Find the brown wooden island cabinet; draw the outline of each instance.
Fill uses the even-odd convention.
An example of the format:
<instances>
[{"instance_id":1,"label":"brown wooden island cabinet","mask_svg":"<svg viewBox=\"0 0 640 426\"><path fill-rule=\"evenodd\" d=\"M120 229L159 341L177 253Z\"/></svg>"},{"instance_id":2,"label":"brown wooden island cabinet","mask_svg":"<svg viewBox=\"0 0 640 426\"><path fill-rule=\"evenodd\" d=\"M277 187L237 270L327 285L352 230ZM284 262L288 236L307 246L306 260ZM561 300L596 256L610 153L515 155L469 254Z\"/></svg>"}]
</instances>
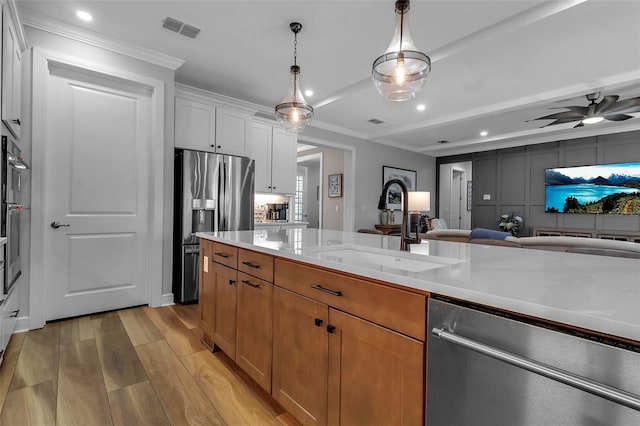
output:
<instances>
[{"instance_id":1,"label":"brown wooden island cabinet","mask_svg":"<svg viewBox=\"0 0 640 426\"><path fill-rule=\"evenodd\" d=\"M210 341L226 353L292 415L305 425L424 425L426 304L427 294L413 292L384 283L202 239L201 317L204 329L209 327ZM211 250L209 260L215 264L222 258L226 263L218 267L228 269L232 257L237 259L237 275L212 273L219 265L204 267L207 250ZM230 322L235 322L236 332L231 343ZM236 289L235 298L227 290ZM233 286L228 281L235 278Z\"/></svg>"}]
</instances>

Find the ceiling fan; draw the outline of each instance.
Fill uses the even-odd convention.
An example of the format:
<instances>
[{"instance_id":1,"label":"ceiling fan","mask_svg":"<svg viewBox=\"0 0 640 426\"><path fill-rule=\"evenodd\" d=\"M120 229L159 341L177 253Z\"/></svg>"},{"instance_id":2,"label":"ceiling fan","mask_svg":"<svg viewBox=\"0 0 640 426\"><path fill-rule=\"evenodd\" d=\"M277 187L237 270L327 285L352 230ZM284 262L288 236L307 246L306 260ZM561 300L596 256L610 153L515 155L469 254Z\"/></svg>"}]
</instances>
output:
<instances>
[{"instance_id":1,"label":"ceiling fan","mask_svg":"<svg viewBox=\"0 0 640 426\"><path fill-rule=\"evenodd\" d=\"M634 117L628 113L640 112L640 97L632 98L618 102L619 96L615 95L604 96L600 102L595 102L600 96L600 92L596 92L585 95L587 99L591 103L587 106L571 106L561 107L569 110L529 120L526 122L537 120L554 120L554 121L541 127L578 121L580 122L573 127L581 127L585 124L594 124L604 120L615 121L623 121Z\"/></svg>"}]
</instances>

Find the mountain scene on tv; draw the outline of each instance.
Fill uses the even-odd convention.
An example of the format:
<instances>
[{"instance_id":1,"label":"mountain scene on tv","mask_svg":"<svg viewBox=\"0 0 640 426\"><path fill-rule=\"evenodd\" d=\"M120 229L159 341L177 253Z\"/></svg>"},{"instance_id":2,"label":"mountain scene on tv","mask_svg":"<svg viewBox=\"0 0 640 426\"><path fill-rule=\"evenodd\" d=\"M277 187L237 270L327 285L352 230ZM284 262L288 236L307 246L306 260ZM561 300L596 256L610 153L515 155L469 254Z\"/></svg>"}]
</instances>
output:
<instances>
[{"instance_id":1,"label":"mountain scene on tv","mask_svg":"<svg viewBox=\"0 0 640 426\"><path fill-rule=\"evenodd\" d=\"M640 214L640 162L547 169L545 175L545 211L552 213L632 214Z\"/></svg>"}]
</instances>

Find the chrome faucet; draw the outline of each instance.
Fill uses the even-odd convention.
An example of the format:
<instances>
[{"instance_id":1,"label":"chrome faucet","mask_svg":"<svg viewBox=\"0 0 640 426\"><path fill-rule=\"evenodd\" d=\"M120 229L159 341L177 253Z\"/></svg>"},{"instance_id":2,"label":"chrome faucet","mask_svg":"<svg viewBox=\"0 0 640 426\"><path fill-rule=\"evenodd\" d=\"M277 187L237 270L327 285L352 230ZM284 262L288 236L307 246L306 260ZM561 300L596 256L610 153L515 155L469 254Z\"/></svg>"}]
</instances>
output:
<instances>
[{"instance_id":1,"label":"chrome faucet","mask_svg":"<svg viewBox=\"0 0 640 426\"><path fill-rule=\"evenodd\" d=\"M407 233L408 201L408 190L405 184L400 179L391 179L384 184L378 205L378 209L382 210L386 208L386 200L389 187L394 184L399 185L402 191L402 218L401 237L400 250L409 250L409 245L421 243L419 238L411 238L407 237L408 233Z\"/></svg>"}]
</instances>

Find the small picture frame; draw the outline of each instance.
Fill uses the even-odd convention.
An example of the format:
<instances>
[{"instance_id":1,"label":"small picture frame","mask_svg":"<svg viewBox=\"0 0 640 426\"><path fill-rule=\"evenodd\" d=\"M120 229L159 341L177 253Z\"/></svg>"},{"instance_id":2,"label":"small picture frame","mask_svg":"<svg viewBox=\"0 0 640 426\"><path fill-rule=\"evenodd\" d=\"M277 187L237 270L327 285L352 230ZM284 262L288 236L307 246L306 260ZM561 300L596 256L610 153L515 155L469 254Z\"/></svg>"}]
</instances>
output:
<instances>
[{"instance_id":1,"label":"small picture frame","mask_svg":"<svg viewBox=\"0 0 640 426\"><path fill-rule=\"evenodd\" d=\"M342 182L343 174L333 174L328 176L328 197L342 197L343 193L342 192Z\"/></svg>"}]
</instances>

